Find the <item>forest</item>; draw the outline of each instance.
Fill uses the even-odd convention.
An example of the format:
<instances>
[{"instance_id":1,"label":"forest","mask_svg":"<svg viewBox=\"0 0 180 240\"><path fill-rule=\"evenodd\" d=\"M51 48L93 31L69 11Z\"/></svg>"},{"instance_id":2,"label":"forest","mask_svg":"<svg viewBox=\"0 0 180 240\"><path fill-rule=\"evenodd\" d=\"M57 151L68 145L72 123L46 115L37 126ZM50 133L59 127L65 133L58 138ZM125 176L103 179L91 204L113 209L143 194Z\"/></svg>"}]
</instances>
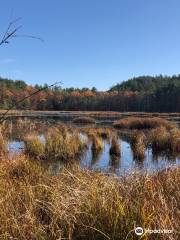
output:
<instances>
[{"instance_id":1,"label":"forest","mask_svg":"<svg viewBox=\"0 0 180 240\"><path fill-rule=\"evenodd\" d=\"M26 84L24 81L7 79L0 77L0 109L6 109L14 106L15 109L44 110L67 110L74 111L72 110L91 111L123 111L134 112L138 111L149 112L180 112L180 75L175 75L171 77L159 75L161 76L144 76L133 78L113 86L107 91L98 91L94 86L92 89L86 88L78 89L80 88L69 88L55 87L44 90L33 96L18 104L18 101L32 93L47 86L46 84L43 86L37 85L33 86Z\"/></svg>"}]
</instances>

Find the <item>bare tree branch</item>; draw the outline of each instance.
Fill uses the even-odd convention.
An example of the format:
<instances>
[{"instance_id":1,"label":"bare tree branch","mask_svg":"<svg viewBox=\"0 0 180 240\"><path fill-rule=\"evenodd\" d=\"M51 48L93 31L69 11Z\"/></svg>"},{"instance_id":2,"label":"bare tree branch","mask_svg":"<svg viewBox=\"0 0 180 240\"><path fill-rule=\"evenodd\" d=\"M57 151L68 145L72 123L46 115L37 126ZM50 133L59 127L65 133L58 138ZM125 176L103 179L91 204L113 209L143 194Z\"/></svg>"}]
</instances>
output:
<instances>
[{"instance_id":1,"label":"bare tree branch","mask_svg":"<svg viewBox=\"0 0 180 240\"><path fill-rule=\"evenodd\" d=\"M17 21L18 23L21 19L22 18L18 18L16 19L15 19L11 21L10 21L4 34L1 40L0 41L0 46L4 44L8 44L12 38L22 37L22 38L26 37L24 38L32 38L38 40L43 41L43 39L39 37L31 35L25 34L18 34L19 31L22 27L22 25L17 25Z\"/></svg>"},{"instance_id":2,"label":"bare tree branch","mask_svg":"<svg viewBox=\"0 0 180 240\"><path fill-rule=\"evenodd\" d=\"M7 109L2 115L0 119L0 124L2 124L8 117L7 115L9 111L13 109L20 103L24 101L29 98L30 98L35 95L39 93L40 92L53 87L59 84L62 84L62 82L56 82L52 84L44 87L35 91L27 96L24 97L18 101L14 103L14 105Z\"/></svg>"}]
</instances>

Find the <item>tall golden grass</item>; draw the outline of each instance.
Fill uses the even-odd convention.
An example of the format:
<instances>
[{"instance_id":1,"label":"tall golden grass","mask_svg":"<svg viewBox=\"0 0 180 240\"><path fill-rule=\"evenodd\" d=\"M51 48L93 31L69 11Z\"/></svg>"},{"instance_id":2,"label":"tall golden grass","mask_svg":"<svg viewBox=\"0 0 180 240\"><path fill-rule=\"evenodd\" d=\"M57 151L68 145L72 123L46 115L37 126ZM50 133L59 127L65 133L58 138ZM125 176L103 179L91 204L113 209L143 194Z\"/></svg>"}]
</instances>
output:
<instances>
[{"instance_id":1,"label":"tall golden grass","mask_svg":"<svg viewBox=\"0 0 180 240\"><path fill-rule=\"evenodd\" d=\"M74 160L78 160L84 149L85 149L86 145L85 141L82 140L79 135L78 132L74 131L73 133L68 131L68 129L64 128L59 129L57 128L50 128L47 133L44 140L44 144L37 135L32 134L27 136L25 139L25 153L31 157L38 159L53 160L59 160L67 162L68 161Z\"/></svg>"},{"instance_id":2,"label":"tall golden grass","mask_svg":"<svg viewBox=\"0 0 180 240\"><path fill-rule=\"evenodd\" d=\"M58 176L51 176L36 163L28 160L23 157L19 158L14 161L6 161L0 162L0 239L5 240L10 239L27 240L41 239L53 240L57 239L82 240L104 240L137 239L133 229L137 226L141 226L145 229L174 229L173 234L148 234L138 239L163 240L180 239L180 191L179 187L180 177L180 173L179 169L171 169L152 175L135 173L131 176L124 176L120 178L105 175L87 170L81 170L77 167L70 169L64 169Z\"/></svg>"},{"instance_id":3,"label":"tall golden grass","mask_svg":"<svg viewBox=\"0 0 180 240\"><path fill-rule=\"evenodd\" d=\"M44 158L45 150L45 146L41 140L37 135L33 134L30 134L26 136L24 140L25 140L25 153L30 156L30 157L35 158L41 159Z\"/></svg>"}]
</instances>

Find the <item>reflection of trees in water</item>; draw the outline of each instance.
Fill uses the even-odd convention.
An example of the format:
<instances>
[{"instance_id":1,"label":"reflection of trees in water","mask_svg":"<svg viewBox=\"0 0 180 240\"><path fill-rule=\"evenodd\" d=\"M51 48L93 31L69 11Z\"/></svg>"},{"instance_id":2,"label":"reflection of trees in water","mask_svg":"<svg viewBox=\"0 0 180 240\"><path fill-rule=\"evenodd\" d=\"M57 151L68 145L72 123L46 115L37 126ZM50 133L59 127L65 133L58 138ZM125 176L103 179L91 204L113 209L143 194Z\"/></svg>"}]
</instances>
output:
<instances>
[{"instance_id":1,"label":"reflection of trees in water","mask_svg":"<svg viewBox=\"0 0 180 240\"><path fill-rule=\"evenodd\" d=\"M144 167L144 163L145 157L143 158L138 158L133 155L133 159L135 162L135 166L139 168L140 169L142 169Z\"/></svg>"},{"instance_id":2,"label":"reflection of trees in water","mask_svg":"<svg viewBox=\"0 0 180 240\"><path fill-rule=\"evenodd\" d=\"M109 165L112 171L116 171L115 170L120 168L120 163L121 159L120 156L112 155L110 155L110 158Z\"/></svg>"},{"instance_id":3,"label":"reflection of trees in water","mask_svg":"<svg viewBox=\"0 0 180 240\"><path fill-rule=\"evenodd\" d=\"M95 164L96 164L96 162L100 159L101 153L102 155L103 150L101 150L97 152L93 152L92 150L92 157L91 166Z\"/></svg>"},{"instance_id":4,"label":"reflection of trees in water","mask_svg":"<svg viewBox=\"0 0 180 240\"><path fill-rule=\"evenodd\" d=\"M178 154L174 154L174 155L171 154L167 151L160 151L156 152L158 151L153 151L152 154L152 161L157 162L162 160L166 160L170 162L175 162L177 157L178 157Z\"/></svg>"}]
</instances>

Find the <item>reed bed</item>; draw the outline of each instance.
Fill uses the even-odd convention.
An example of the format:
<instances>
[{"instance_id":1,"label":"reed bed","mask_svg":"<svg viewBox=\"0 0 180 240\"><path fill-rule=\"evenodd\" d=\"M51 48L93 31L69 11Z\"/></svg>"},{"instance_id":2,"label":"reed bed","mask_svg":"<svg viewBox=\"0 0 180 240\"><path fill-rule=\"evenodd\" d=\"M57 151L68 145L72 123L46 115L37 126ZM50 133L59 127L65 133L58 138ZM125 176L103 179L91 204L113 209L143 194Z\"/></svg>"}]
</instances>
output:
<instances>
[{"instance_id":1,"label":"reed bed","mask_svg":"<svg viewBox=\"0 0 180 240\"><path fill-rule=\"evenodd\" d=\"M113 129L105 128L85 128L80 130L84 133L90 138L94 137L95 135L103 139L110 140L111 136L113 133Z\"/></svg>"},{"instance_id":2,"label":"reed bed","mask_svg":"<svg viewBox=\"0 0 180 240\"><path fill-rule=\"evenodd\" d=\"M180 229L180 189L179 185L180 179L180 172L178 168L168 170L152 175L135 173L131 176L123 176L120 178L105 175L87 170L81 170L77 167L69 169L64 169L58 176L51 176L36 163L22 157L12 161L6 161L0 162L0 239L4 240L11 239L15 239L22 240L27 239L31 240L38 239L53 240L57 239L80 240L101 240L138 239L133 230L136 226L140 226L146 229L173 229L173 233L169 234L147 234L139 238L154 240L169 240L173 239L178 240L180 236L179 227Z\"/></svg>"},{"instance_id":3,"label":"reed bed","mask_svg":"<svg viewBox=\"0 0 180 240\"><path fill-rule=\"evenodd\" d=\"M25 152L29 157L34 158L40 159L44 158L45 150L45 146L42 141L37 135L33 134L30 134L26 136L24 140L25 144Z\"/></svg>"},{"instance_id":4,"label":"reed bed","mask_svg":"<svg viewBox=\"0 0 180 240\"><path fill-rule=\"evenodd\" d=\"M168 129L170 129L174 127L176 125L164 119L156 117L143 117L145 118L139 117L128 117L114 122L113 125L115 128L120 129L153 129L159 127L165 127Z\"/></svg>"},{"instance_id":5,"label":"reed bed","mask_svg":"<svg viewBox=\"0 0 180 240\"><path fill-rule=\"evenodd\" d=\"M164 127L160 127L151 131L151 135L150 140L151 141L152 149L155 153L163 151L170 154L171 155L176 155L180 154L180 131L178 128L174 128L169 131Z\"/></svg>"},{"instance_id":6,"label":"reed bed","mask_svg":"<svg viewBox=\"0 0 180 240\"><path fill-rule=\"evenodd\" d=\"M25 153L29 156L37 159L54 160L58 160L66 162L68 162L72 160L78 160L86 147L86 142L81 139L78 133L79 132L74 131L73 133L69 131L65 128L57 129L59 128L50 128L47 133L44 139L44 144L43 141L36 135L28 135L25 139Z\"/></svg>"},{"instance_id":7,"label":"reed bed","mask_svg":"<svg viewBox=\"0 0 180 240\"><path fill-rule=\"evenodd\" d=\"M165 127L160 127L156 129L154 129L151 133L151 138L152 150L155 152L165 151L169 149L169 143L170 135L168 131L167 131Z\"/></svg>"},{"instance_id":8,"label":"reed bed","mask_svg":"<svg viewBox=\"0 0 180 240\"><path fill-rule=\"evenodd\" d=\"M143 160L145 157L146 143L146 139L144 133L136 131L133 135L131 139L131 142L130 142L133 153L134 159L141 160Z\"/></svg>"}]
</instances>

